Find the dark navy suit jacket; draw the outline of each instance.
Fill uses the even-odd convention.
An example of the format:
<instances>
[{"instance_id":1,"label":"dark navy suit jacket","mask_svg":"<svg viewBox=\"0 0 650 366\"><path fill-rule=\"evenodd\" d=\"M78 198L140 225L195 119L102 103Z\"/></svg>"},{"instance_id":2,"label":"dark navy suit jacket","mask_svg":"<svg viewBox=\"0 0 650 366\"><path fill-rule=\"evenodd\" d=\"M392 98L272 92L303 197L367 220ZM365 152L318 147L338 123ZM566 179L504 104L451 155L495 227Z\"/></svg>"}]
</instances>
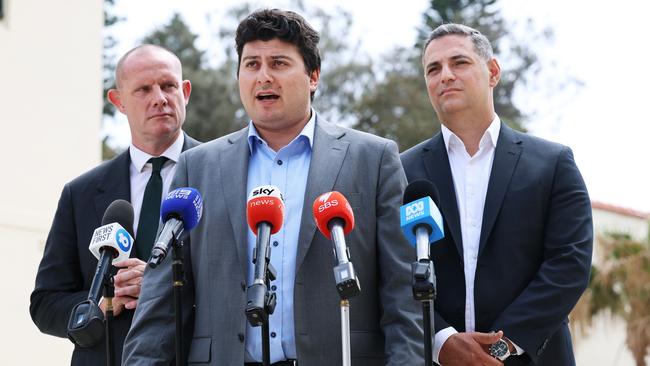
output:
<instances>
[{"instance_id":1,"label":"dark navy suit jacket","mask_svg":"<svg viewBox=\"0 0 650 366\"><path fill-rule=\"evenodd\" d=\"M567 317L588 284L591 260L593 235L590 201L586 187L569 148L515 131L502 123L497 144L484 207L474 290L476 320L476 331L485 332L503 330L504 334L526 351L525 356L510 357L505 365L523 365L532 364L553 366L575 365ZM437 295L434 320L436 332L449 326L464 332L465 285L463 265L463 249L459 213L447 152L442 135L438 134L402 153L401 158L409 182L419 179L427 179L434 183L440 194L439 207L444 218L445 238L431 246L431 253L437 277Z\"/></svg>"},{"instance_id":2,"label":"dark navy suit jacket","mask_svg":"<svg viewBox=\"0 0 650 366\"><path fill-rule=\"evenodd\" d=\"M101 225L101 220L106 209L114 200L119 199L130 201L130 156L128 150L103 163L69 182L63 189L46 243L43 257L40 263L35 283L35 288L31 295L30 313L35 324L44 333L60 337L67 337L67 324L73 307L87 298L98 260L91 254L88 247L93 231ZM101 341L98 345L88 348L75 347L70 365L106 365L105 342ZM113 326L116 361L121 359L123 343L130 326L134 311L126 309L114 319ZM199 142L185 135L183 150L196 146Z\"/></svg>"}]
</instances>

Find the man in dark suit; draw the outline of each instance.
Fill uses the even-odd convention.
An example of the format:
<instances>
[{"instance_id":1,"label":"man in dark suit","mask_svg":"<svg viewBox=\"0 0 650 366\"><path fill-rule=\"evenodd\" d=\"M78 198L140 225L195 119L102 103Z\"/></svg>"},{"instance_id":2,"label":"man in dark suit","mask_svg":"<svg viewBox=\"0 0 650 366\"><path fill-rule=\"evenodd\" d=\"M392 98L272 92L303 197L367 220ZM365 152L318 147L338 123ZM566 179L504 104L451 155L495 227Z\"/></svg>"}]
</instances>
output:
<instances>
[{"instance_id":1,"label":"man in dark suit","mask_svg":"<svg viewBox=\"0 0 650 366\"><path fill-rule=\"evenodd\" d=\"M438 291L435 307L435 336L434 357L442 365L547 365L575 365L567 316L588 284L592 247L592 224L590 202L586 188L569 148L515 131L501 123L494 110L493 91L500 79L500 69L487 38L474 29L459 24L446 24L434 29L426 43L422 59L429 98L442 124L440 133L403 153L401 157L408 180L426 179L432 181L439 191L439 206L445 221L445 239L432 245L431 254L436 268Z\"/></svg>"},{"instance_id":2,"label":"man in dark suit","mask_svg":"<svg viewBox=\"0 0 650 366\"><path fill-rule=\"evenodd\" d=\"M406 180L401 167L396 144L392 141L328 123L312 109L311 99L318 86L320 74L319 35L299 14L275 9L257 11L245 18L237 28L238 73L240 96L251 121L247 128L190 150L181 157L173 185L196 187L203 194L205 206L202 222L190 233L186 270L189 278L185 293L195 307L194 332L185 336L192 338L187 363L217 366L262 365L261 329L249 327L245 314L246 289L253 281L252 255L256 240L246 223L246 196L253 188L262 185L276 185L284 196L285 206L284 222L280 231L271 236L271 263L278 273L270 288L277 294L277 306L270 318L270 358L273 365L329 366L342 364L340 302L332 270L334 264L332 244L316 230L311 205L320 194L335 190L347 197L354 211L355 228L347 237L351 258L361 285L361 293L350 300L350 335L352 364L366 366L423 364L421 318L418 303L411 298L410 265L416 254L399 232L399 207ZM127 365L166 365L174 356L174 316L171 289L171 268L169 258L158 269L145 272L143 293L125 344L123 363Z\"/></svg>"},{"instance_id":3,"label":"man in dark suit","mask_svg":"<svg viewBox=\"0 0 650 366\"><path fill-rule=\"evenodd\" d=\"M152 174L152 162L148 162L150 158L165 157L160 172L164 194L168 190L181 151L195 146L199 143L183 133L181 128L185 118L185 109L190 97L191 83L183 79L180 61L174 54L158 46L144 45L132 49L121 58L116 69L116 88L108 91L108 99L119 111L127 116L131 132L131 145L127 151L83 174L64 186L35 281L35 288L31 296L30 312L33 320L42 332L60 337L67 337L67 323L74 306L87 298L98 260L87 249L94 229L100 226L102 217L109 204L118 198L129 201L134 205L136 234L138 221L144 221L140 215L145 187ZM140 292L142 275L148 253L142 249L146 241L137 236L130 259L114 264L119 270L115 276L114 321L115 359L120 361L124 339L128 331ZM105 343L101 342L89 348L74 347L71 365L106 365ZM102 300L99 307L105 312L105 304Z\"/></svg>"}]
</instances>

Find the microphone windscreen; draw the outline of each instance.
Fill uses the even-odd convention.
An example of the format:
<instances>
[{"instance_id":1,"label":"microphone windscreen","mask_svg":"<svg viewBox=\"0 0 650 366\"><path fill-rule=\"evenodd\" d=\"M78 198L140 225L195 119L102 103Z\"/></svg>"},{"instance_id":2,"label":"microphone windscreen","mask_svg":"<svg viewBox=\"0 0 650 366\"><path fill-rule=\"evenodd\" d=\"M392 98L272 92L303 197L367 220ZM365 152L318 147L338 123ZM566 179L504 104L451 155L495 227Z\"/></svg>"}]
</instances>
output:
<instances>
[{"instance_id":1,"label":"microphone windscreen","mask_svg":"<svg viewBox=\"0 0 650 366\"><path fill-rule=\"evenodd\" d=\"M281 229L284 218L284 205L281 193L277 187L269 185L255 187L248 196L247 207L246 211L248 224L251 230L257 235L257 226L263 222L270 224L271 228L271 234L275 234Z\"/></svg>"},{"instance_id":2,"label":"microphone windscreen","mask_svg":"<svg viewBox=\"0 0 650 366\"><path fill-rule=\"evenodd\" d=\"M433 183L428 180L422 179L420 180L416 180L410 183L406 188L403 196L403 200L402 204L407 204L409 203L425 197L430 197L436 205L439 205L439 194L437 189Z\"/></svg>"},{"instance_id":3,"label":"microphone windscreen","mask_svg":"<svg viewBox=\"0 0 650 366\"><path fill-rule=\"evenodd\" d=\"M313 205L313 213L314 219L319 230L323 235L329 239L331 239L331 234L328 226L331 220L336 218L341 219L344 223L344 233L347 234L354 228L354 213L348 201L342 193L335 191L325 193L316 198Z\"/></svg>"},{"instance_id":4,"label":"microphone windscreen","mask_svg":"<svg viewBox=\"0 0 650 366\"><path fill-rule=\"evenodd\" d=\"M102 220L101 226L107 225L113 223L118 223L132 236L134 236L133 231L134 215L134 211L132 205L128 201L121 199L117 199L110 204L104 213Z\"/></svg>"},{"instance_id":5,"label":"microphone windscreen","mask_svg":"<svg viewBox=\"0 0 650 366\"><path fill-rule=\"evenodd\" d=\"M194 228L198 223L202 217L203 203L202 197L198 190L188 187L181 187L169 192L161 204L161 218L164 223L171 218L177 219L183 222L183 228L188 231Z\"/></svg>"}]
</instances>

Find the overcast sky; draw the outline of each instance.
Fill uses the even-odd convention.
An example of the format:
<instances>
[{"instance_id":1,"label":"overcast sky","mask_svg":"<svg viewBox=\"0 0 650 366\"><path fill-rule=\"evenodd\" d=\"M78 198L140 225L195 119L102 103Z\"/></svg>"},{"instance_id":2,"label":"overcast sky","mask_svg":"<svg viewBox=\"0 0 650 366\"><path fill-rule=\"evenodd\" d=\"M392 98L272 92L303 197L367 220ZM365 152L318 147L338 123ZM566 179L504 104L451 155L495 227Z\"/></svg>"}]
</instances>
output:
<instances>
[{"instance_id":1,"label":"overcast sky","mask_svg":"<svg viewBox=\"0 0 650 366\"><path fill-rule=\"evenodd\" d=\"M517 95L517 104L532 116L527 125L532 134L568 145L572 148L593 200L599 201L650 212L650 195L645 191L650 185L649 153L646 146L650 144L650 118L647 110L650 80L648 29L645 25L650 3L631 0L617 0L615 8L604 7L613 3L603 1L523 0L503 0L502 5L507 19L521 24L530 16L539 27L548 26L553 30L554 40L550 43L539 41L531 44L547 66L545 74L539 77L544 83L555 87L550 95L537 90L527 90ZM116 0L116 13L127 18L115 28L119 55L135 45L141 37L168 21L174 12L180 12L193 31L199 34L199 47L214 50L208 56L218 59L220 46L213 36L225 11L240 2L235 0L206 1L202 0L140 0L136 1ZM397 45L411 46L416 36L416 26L421 24L423 12L429 4L426 0L413 0L396 2L331 0L326 3L312 0L304 0L305 5L331 8L337 5L353 14L352 40L360 40L362 49L371 56L381 55ZM128 129L123 119L114 124L105 129L118 144L128 144ZM286 7L287 1L262 1L257 4L275 7ZM569 76L581 82L566 84Z\"/></svg>"}]
</instances>

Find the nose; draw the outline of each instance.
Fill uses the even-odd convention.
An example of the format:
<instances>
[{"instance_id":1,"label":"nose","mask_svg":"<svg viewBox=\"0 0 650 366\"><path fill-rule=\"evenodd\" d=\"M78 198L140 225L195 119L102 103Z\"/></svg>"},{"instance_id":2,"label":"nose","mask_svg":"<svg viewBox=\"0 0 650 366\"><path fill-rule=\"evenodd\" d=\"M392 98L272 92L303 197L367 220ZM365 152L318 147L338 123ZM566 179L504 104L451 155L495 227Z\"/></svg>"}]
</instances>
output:
<instances>
[{"instance_id":1,"label":"nose","mask_svg":"<svg viewBox=\"0 0 650 366\"><path fill-rule=\"evenodd\" d=\"M155 86L153 89L153 93L152 95L155 108L156 107L162 107L166 106L168 102L166 96L163 92L160 86Z\"/></svg>"},{"instance_id":2,"label":"nose","mask_svg":"<svg viewBox=\"0 0 650 366\"><path fill-rule=\"evenodd\" d=\"M261 84L265 84L273 82L273 78L270 71L271 71L268 65L262 65L259 70L257 77L257 83Z\"/></svg>"},{"instance_id":3,"label":"nose","mask_svg":"<svg viewBox=\"0 0 650 366\"><path fill-rule=\"evenodd\" d=\"M448 65L444 65L442 66L441 75L441 82L444 83L450 82L455 80L455 76L451 69Z\"/></svg>"}]
</instances>

